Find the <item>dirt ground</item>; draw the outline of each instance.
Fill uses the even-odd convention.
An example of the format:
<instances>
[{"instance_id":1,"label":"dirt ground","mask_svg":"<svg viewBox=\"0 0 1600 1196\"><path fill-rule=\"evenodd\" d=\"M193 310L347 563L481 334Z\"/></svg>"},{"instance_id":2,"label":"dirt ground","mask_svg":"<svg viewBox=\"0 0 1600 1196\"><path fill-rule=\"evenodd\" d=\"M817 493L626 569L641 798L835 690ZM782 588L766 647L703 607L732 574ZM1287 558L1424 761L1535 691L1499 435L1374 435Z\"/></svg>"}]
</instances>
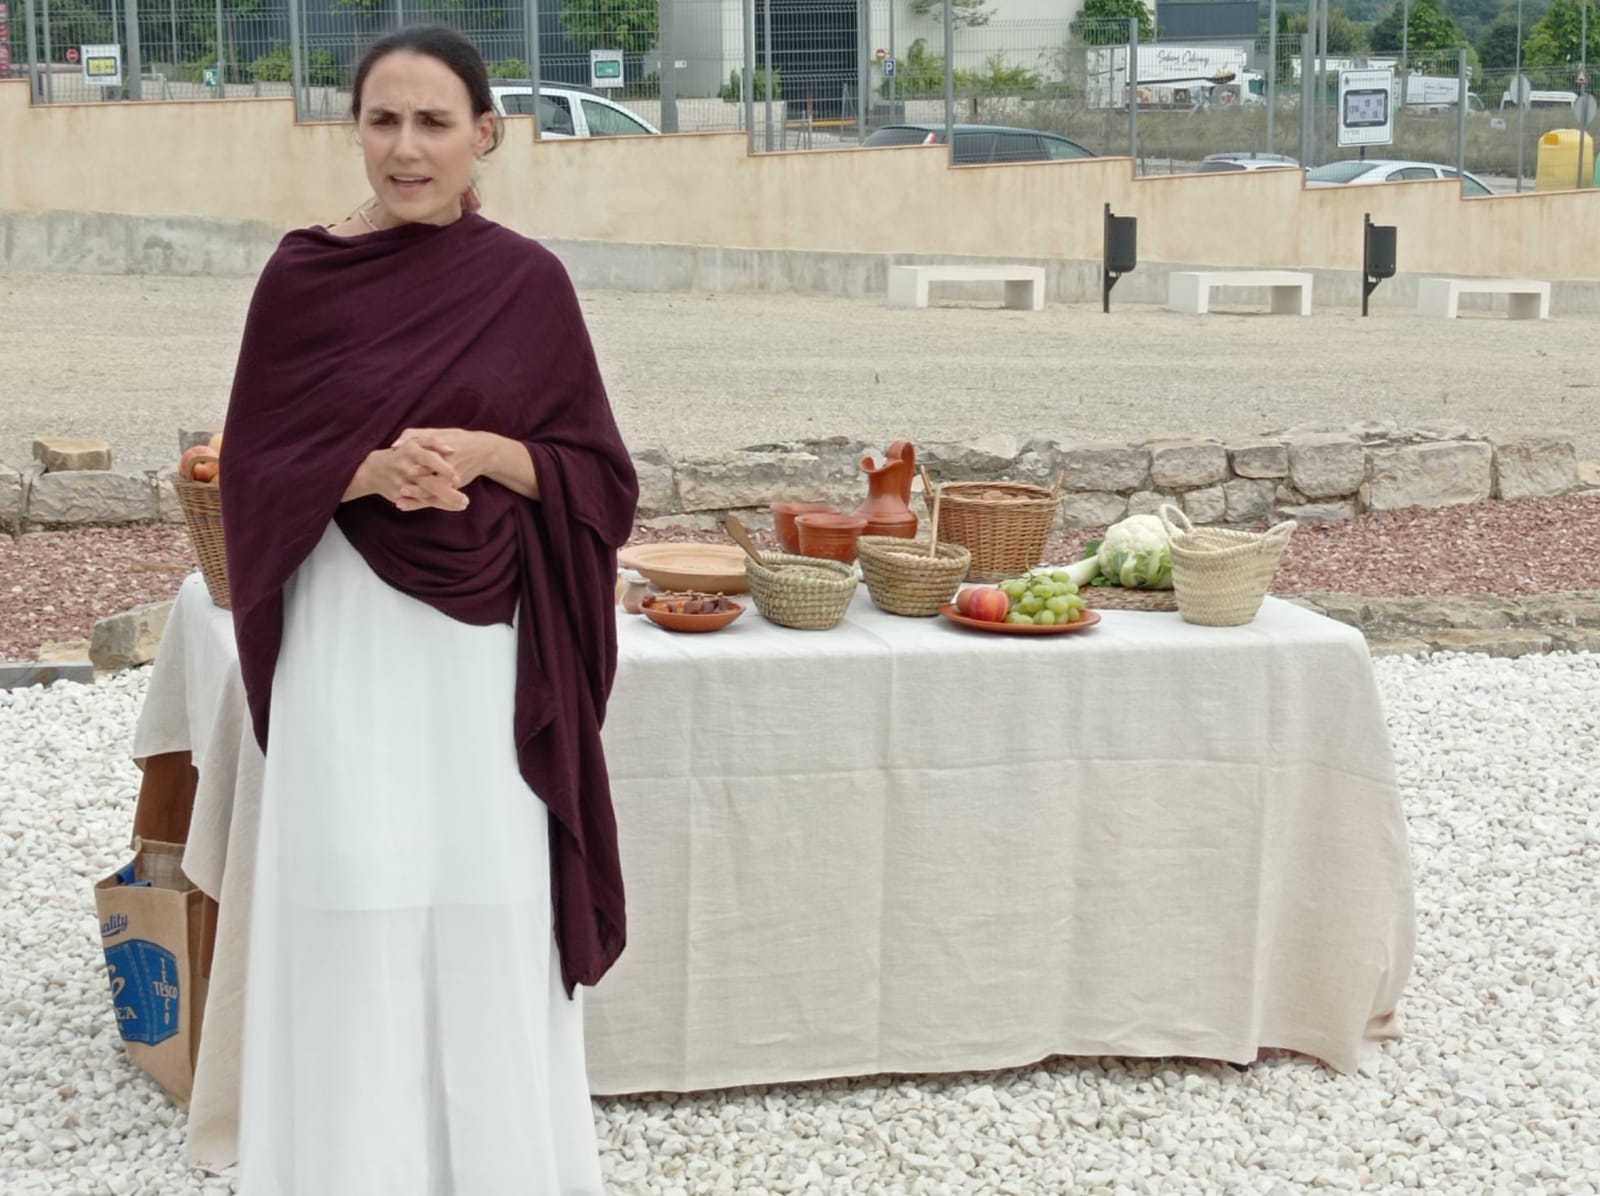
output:
<instances>
[{"instance_id":1,"label":"dirt ground","mask_svg":"<svg viewBox=\"0 0 1600 1196\"><path fill-rule=\"evenodd\" d=\"M584 304L622 430L635 448L656 445L683 456L810 436L936 442L1000 431L1023 437L1133 439L1156 435L1227 436L1371 419L1409 426L1451 423L1496 436L1550 432L1575 441L1581 459L1600 460L1600 318L1566 317L1535 324L1481 314L1446 323L1380 308L1366 321L1353 309L1320 309L1312 319L1271 317L1233 308L1202 319L1124 303L1109 318L1091 306L1050 306L1040 314L969 305L891 311L880 301L789 295L586 291ZM35 434L92 435L110 440L117 468L162 468L177 457L177 427L220 427L252 281L246 279L0 273L0 460L20 465Z\"/></svg>"}]
</instances>

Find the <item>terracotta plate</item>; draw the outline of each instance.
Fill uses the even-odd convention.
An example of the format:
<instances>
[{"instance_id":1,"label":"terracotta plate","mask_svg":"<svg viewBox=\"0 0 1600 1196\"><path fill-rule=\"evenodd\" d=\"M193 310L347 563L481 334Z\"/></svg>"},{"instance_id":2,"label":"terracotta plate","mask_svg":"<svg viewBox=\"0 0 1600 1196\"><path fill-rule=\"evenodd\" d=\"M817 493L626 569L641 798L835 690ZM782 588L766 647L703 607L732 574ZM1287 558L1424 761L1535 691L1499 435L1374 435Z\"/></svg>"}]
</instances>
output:
<instances>
[{"instance_id":1,"label":"terracotta plate","mask_svg":"<svg viewBox=\"0 0 1600 1196\"><path fill-rule=\"evenodd\" d=\"M732 594L746 592L750 586L744 568L745 554L738 546L723 544L688 542L667 542L632 546L619 551L618 558L621 565L638 571L663 590Z\"/></svg>"},{"instance_id":2,"label":"terracotta plate","mask_svg":"<svg viewBox=\"0 0 1600 1196\"><path fill-rule=\"evenodd\" d=\"M1087 629L1101 622L1101 617L1094 609L1086 610L1083 616L1071 623L1048 625L1029 625L979 620L960 614L954 604L946 603L939 608L939 613L954 622L977 630L1005 634L1036 634L1045 635L1081 631Z\"/></svg>"}]
</instances>

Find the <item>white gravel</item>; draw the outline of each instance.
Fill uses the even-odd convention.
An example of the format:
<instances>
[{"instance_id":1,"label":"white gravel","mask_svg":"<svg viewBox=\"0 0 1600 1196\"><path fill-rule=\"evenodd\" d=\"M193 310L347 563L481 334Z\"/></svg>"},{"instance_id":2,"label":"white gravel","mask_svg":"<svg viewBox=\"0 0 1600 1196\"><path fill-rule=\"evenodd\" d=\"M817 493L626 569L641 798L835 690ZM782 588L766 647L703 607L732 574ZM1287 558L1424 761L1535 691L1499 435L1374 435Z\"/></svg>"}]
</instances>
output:
<instances>
[{"instance_id":1,"label":"white gravel","mask_svg":"<svg viewBox=\"0 0 1600 1196\"><path fill-rule=\"evenodd\" d=\"M1385 1048L1374 1075L1341 1077L1308 1060L1273 1056L1241 1074L1221 1064L1180 1060L1063 1059L1015 1071L897 1081L860 1080L662 1099L604 1100L596 1106L612 1193L791 1192L870 1193L1288 1193L1323 1190L1579 1194L1600 1192L1600 844L1600 655L1561 654L1510 661L1452 655L1376 660L1401 772L1418 883L1419 960L1403 1004L1406 1038ZM136 672L95 686L0 692L0 843L5 887L1 1046L8 1095L0 1107L0 1192L182 1195L232 1192L231 1180L188 1173L180 1160L184 1118L124 1059L108 1007L89 884L122 861L137 779L125 753L147 679Z\"/></svg>"}]
</instances>

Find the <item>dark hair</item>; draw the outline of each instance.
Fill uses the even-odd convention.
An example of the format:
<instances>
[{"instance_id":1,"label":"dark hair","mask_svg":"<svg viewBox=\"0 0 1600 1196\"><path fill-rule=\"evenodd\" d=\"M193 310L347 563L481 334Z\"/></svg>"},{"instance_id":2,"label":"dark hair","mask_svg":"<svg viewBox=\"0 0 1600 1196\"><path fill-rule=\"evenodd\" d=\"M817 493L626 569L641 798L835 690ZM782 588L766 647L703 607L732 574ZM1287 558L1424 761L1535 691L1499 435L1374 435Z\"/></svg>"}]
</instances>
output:
<instances>
[{"instance_id":1,"label":"dark hair","mask_svg":"<svg viewBox=\"0 0 1600 1196\"><path fill-rule=\"evenodd\" d=\"M430 56L447 66L466 86L474 119L495 111L487 67L479 51L465 36L443 25L418 25L405 28L384 37L372 45L363 56L355 70L352 87L352 117L359 122L364 84L373 66L380 60L393 53L406 52ZM490 151L500 144L503 126L497 118Z\"/></svg>"}]
</instances>

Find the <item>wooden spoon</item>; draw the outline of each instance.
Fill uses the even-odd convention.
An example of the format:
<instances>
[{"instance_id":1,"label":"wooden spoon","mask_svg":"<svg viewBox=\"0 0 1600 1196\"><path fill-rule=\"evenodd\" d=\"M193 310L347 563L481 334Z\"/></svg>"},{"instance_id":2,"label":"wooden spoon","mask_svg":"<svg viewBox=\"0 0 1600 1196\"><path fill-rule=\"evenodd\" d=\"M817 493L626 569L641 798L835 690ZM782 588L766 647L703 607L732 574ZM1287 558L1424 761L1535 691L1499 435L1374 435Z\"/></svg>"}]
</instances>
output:
<instances>
[{"instance_id":1,"label":"wooden spoon","mask_svg":"<svg viewBox=\"0 0 1600 1196\"><path fill-rule=\"evenodd\" d=\"M744 551L749 557L759 565L767 567L758 549L741 522L737 517L730 513L723 519L723 526L730 536Z\"/></svg>"}]
</instances>

